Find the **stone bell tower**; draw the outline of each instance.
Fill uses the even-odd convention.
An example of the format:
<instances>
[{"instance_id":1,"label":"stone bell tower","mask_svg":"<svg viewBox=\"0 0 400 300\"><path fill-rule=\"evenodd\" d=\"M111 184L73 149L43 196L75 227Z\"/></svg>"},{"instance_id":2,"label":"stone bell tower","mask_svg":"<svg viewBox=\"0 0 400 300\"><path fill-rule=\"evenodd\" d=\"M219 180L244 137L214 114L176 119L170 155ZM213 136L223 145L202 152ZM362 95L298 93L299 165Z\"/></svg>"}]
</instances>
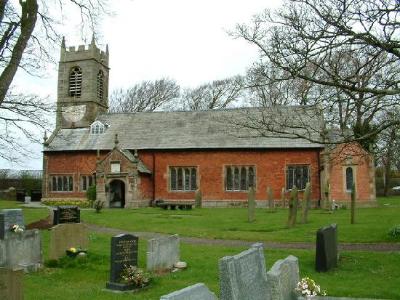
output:
<instances>
[{"instance_id":1,"label":"stone bell tower","mask_svg":"<svg viewBox=\"0 0 400 300\"><path fill-rule=\"evenodd\" d=\"M58 85L57 108L56 126L59 128L73 128L88 127L95 119L99 113L106 112L108 108L109 59L108 44L105 52L96 47L94 36L89 46L81 45L77 49L73 46L67 49L65 45L65 39L62 40L60 57L58 75Z\"/></svg>"}]
</instances>

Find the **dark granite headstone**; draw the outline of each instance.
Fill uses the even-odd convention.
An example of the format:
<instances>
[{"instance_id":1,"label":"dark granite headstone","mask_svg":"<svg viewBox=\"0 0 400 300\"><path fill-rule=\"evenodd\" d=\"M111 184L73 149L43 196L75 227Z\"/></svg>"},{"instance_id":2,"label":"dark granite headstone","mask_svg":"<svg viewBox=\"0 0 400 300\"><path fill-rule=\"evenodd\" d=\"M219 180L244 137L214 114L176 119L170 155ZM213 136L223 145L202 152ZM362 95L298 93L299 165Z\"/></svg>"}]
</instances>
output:
<instances>
[{"instance_id":1,"label":"dark granite headstone","mask_svg":"<svg viewBox=\"0 0 400 300\"><path fill-rule=\"evenodd\" d=\"M321 228L317 231L316 248L316 261L315 263L316 271L321 272L326 272L331 269L337 266L338 258L338 250L337 227L336 223L331 225Z\"/></svg>"},{"instance_id":2,"label":"dark granite headstone","mask_svg":"<svg viewBox=\"0 0 400 300\"><path fill-rule=\"evenodd\" d=\"M31 201L33 202L37 202L41 201L42 195L42 191L40 190L32 190L31 193Z\"/></svg>"},{"instance_id":3,"label":"dark granite headstone","mask_svg":"<svg viewBox=\"0 0 400 300\"><path fill-rule=\"evenodd\" d=\"M108 289L117 290L126 290L133 289L135 286L121 283L121 274L124 268L128 266L137 266L138 258L138 237L128 234L121 234L116 236L112 237L111 242L111 259L110 279L106 286Z\"/></svg>"},{"instance_id":4,"label":"dark granite headstone","mask_svg":"<svg viewBox=\"0 0 400 300\"><path fill-rule=\"evenodd\" d=\"M26 191L22 189L17 189L16 192L16 200L20 202L24 202L25 200Z\"/></svg>"},{"instance_id":5,"label":"dark granite headstone","mask_svg":"<svg viewBox=\"0 0 400 300\"><path fill-rule=\"evenodd\" d=\"M4 209L0 211L0 239L4 239L6 233L10 231L12 225L18 225L23 228L24 228L24 221L23 214L21 209Z\"/></svg>"},{"instance_id":6,"label":"dark granite headstone","mask_svg":"<svg viewBox=\"0 0 400 300\"><path fill-rule=\"evenodd\" d=\"M58 206L54 211L53 225L55 225L65 223L80 223L80 211L79 207L75 206Z\"/></svg>"}]
</instances>

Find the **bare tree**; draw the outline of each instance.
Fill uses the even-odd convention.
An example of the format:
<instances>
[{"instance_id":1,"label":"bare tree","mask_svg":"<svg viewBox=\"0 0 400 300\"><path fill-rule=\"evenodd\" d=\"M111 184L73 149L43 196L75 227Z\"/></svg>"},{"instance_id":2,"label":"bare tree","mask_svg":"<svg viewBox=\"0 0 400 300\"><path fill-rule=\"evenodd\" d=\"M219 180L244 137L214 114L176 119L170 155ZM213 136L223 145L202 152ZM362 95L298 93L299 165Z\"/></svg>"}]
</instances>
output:
<instances>
[{"instance_id":1,"label":"bare tree","mask_svg":"<svg viewBox=\"0 0 400 300\"><path fill-rule=\"evenodd\" d=\"M378 163L383 166L383 176L384 188L383 192L384 196L388 196L388 193L392 176L392 170L396 169L396 164L399 160L400 144L400 126L393 126L381 132L377 144L377 148L376 155ZM383 117L385 118L396 119L400 118L400 112L392 111L387 113Z\"/></svg>"},{"instance_id":2,"label":"bare tree","mask_svg":"<svg viewBox=\"0 0 400 300\"><path fill-rule=\"evenodd\" d=\"M182 103L182 109L187 110L196 110L219 109L233 106L239 101L242 94L243 82L243 78L240 76L235 76L227 79L214 81L210 83L205 84L193 89L185 89L183 93L181 101Z\"/></svg>"},{"instance_id":3,"label":"bare tree","mask_svg":"<svg viewBox=\"0 0 400 300\"><path fill-rule=\"evenodd\" d=\"M400 43L398 39L400 31L398 16L400 12L400 5L399 1L373 0L286 0L280 9L273 11L268 10L255 17L251 25L238 25L234 36L243 38L256 46L260 51L261 66L270 65L279 71L274 73L273 83L286 82L284 92L292 85L302 86L303 96L293 100L292 104L303 104L314 105L325 109L326 120L329 125L340 128L343 134L336 142L354 140L364 143L366 149L380 131L400 123L400 120L386 120L381 123L375 118L389 107L399 106L399 79ZM351 136L343 133L352 130Z\"/></svg>"},{"instance_id":4,"label":"bare tree","mask_svg":"<svg viewBox=\"0 0 400 300\"><path fill-rule=\"evenodd\" d=\"M21 140L21 134L28 138L27 140L34 143L41 142L41 137L37 137L32 131L33 128L40 128L44 130L49 122L48 119L50 112L54 111L53 105L48 102L47 100L35 95L14 94L9 92L0 107L0 158L11 161L17 161L20 156L30 157L30 154L28 148Z\"/></svg>"},{"instance_id":5,"label":"bare tree","mask_svg":"<svg viewBox=\"0 0 400 300\"><path fill-rule=\"evenodd\" d=\"M153 81L144 81L135 85L131 88L114 90L110 97L109 112L132 112L151 111L168 107L175 100L179 97L180 91L180 87L174 80L165 78Z\"/></svg>"},{"instance_id":6,"label":"bare tree","mask_svg":"<svg viewBox=\"0 0 400 300\"><path fill-rule=\"evenodd\" d=\"M285 71L271 64L257 62L250 67L246 74L244 88L246 92L246 97L252 106L267 107L277 105L291 105L295 104L304 105L320 102L320 98L322 94L320 88L315 84L299 78L294 78ZM312 95L313 101L311 101L311 96Z\"/></svg>"},{"instance_id":7,"label":"bare tree","mask_svg":"<svg viewBox=\"0 0 400 300\"><path fill-rule=\"evenodd\" d=\"M31 141L37 141L33 134L32 127L39 127L43 128L46 124L43 114L48 112L52 109L46 100L34 95L24 95L12 91L12 83L17 72L20 69L31 75L40 75L47 63L55 62L51 50L54 43L59 44L61 40L58 30L61 19L53 18L54 10L50 14L50 9L56 9L59 13L58 17L62 18L65 10L74 6L81 18L83 32L89 28L94 32L99 15L105 12L104 7L107 0L33 0L17 1L1 0L0 5L0 129L0 157L9 160L14 160L18 157L15 154L22 150L21 156L26 154L25 148L20 142L21 134L26 136Z\"/></svg>"}]
</instances>

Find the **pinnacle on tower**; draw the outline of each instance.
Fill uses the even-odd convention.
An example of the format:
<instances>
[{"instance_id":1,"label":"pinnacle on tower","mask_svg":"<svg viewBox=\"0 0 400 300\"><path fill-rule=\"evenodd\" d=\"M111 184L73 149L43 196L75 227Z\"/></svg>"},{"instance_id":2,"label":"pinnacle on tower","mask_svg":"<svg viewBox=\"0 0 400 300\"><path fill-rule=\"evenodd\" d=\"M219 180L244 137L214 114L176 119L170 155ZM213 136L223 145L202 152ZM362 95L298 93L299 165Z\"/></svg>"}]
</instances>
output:
<instances>
[{"instance_id":1,"label":"pinnacle on tower","mask_svg":"<svg viewBox=\"0 0 400 300\"><path fill-rule=\"evenodd\" d=\"M93 32L92 37L90 45L90 49L91 48L95 49L96 47L95 39L95 35Z\"/></svg>"}]
</instances>

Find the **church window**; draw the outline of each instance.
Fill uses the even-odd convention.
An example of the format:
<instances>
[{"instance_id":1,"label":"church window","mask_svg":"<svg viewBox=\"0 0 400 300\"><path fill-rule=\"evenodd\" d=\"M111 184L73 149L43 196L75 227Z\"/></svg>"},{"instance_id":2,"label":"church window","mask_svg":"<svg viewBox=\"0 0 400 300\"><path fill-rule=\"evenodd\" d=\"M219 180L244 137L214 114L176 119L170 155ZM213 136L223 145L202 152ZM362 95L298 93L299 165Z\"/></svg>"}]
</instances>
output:
<instances>
[{"instance_id":1,"label":"church window","mask_svg":"<svg viewBox=\"0 0 400 300\"><path fill-rule=\"evenodd\" d=\"M173 191L195 191L197 188L197 168L195 167L171 167L169 168L169 172L170 190Z\"/></svg>"},{"instance_id":2,"label":"church window","mask_svg":"<svg viewBox=\"0 0 400 300\"><path fill-rule=\"evenodd\" d=\"M76 66L71 71L69 77L69 96L74 97L81 97L82 85L82 73L81 68Z\"/></svg>"},{"instance_id":3,"label":"church window","mask_svg":"<svg viewBox=\"0 0 400 300\"><path fill-rule=\"evenodd\" d=\"M102 70L100 70L97 75L97 97L101 100L105 99L104 98L104 74Z\"/></svg>"},{"instance_id":4,"label":"church window","mask_svg":"<svg viewBox=\"0 0 400 300\"><path fill-rule=\"evenodd\" d=\"M353 167L347 167L345 172L346 186L346 190L347 192L351 192L354 181Z\"/></svg>"},{"instance_id":5,"label":"church window","mask_svg":"<svg viewBox=\"0 0 400 300\"><path fill-rule=\"evenodd\" d=\"M105 129L105 128L104 124L99 121L95 121L95 122L91 124L90 131L91 134L100 134L104 133Z\"/></svg>"},{"instance_id":6,"label":"church window","mask_svg":"<svg viewBox=\"0 0 400 300\"><path fill-rule=\"evenodd\" d=\"M56 192L66 192L73 191L73 178L72 176L62 175L58 175L56 176L50 176L50 190Z\"/></svg>"},{"instance_id":7,"label":"church window","mask_svg":"<svg viewBox=\"0 0 400 300\"><path fill-rule=\"evenodd\" d=\"M90 186L95 185L95 181L94 176L88 175L81 175L81 181L80 179L81 185L81 191L87 191Z\"/></svg>"},{"instance_id":8,"label":"church window","mask_svg":"<svg viewBox=\"0 0 400 300\"><path fill-rule=\"evenodd\" d=\"M170 171L170 176L171 190L177 190L177 175L176 168L171 168Z\"/></svg>"},{"instance_id":9,"label":"church window","mask_svg":"<svg viewBox=\"0 0 400 300\"><path fill-rule=\"evenodd\" d=\"M304 190L307 183L310 179L309 165L288 165L286 171L286 188L287 190L291 190L295 186L300 190Z\"/></svg>"},{"instance_id":10,"label":"church window","mask_svg":"<svg viewBox=\"0 0 400 300\"><path fill-rule=\"evenodd\" d=\"M231 167L227 167L226 172L226 190L233 190L233 188L232 169Z\"/></svg>"},{"instance_id":11,"label":"church window","mask_svg":"<svg viewBox=\"0 0 400 300\"><path fill-rule=\"evenodd\" d=\"M225 166L225 191L247 191L250 187L254 186L255 178L255 166Z\"/></svg>"}]
</instances>

